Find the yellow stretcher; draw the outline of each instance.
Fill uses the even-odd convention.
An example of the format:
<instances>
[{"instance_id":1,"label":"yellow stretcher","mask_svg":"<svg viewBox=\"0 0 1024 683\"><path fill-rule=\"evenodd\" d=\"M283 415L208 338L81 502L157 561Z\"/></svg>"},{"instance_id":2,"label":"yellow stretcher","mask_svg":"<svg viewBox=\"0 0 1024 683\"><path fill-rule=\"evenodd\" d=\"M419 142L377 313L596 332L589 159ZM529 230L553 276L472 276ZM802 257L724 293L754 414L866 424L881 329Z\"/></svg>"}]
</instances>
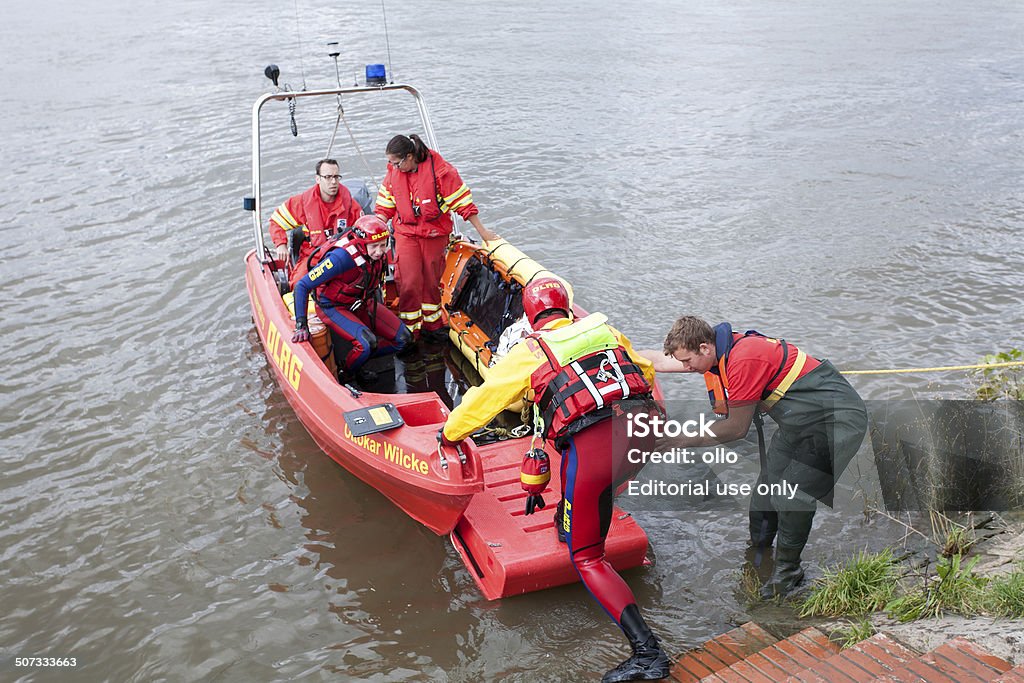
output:
<instances>
[{"instance_id":1,"label":"yellow stretcher","mask_svg":"<svg viewBox=\"0 0 1024 683\"><path fill-rule=\"evenodd\" d=\"M467 266L475 259L499 275L506 282L517 282L521 287L538 277L556 277L564 283L572 296L571 285L503 239L475 245L462 241L452 243L447 254L446 266L442 279L442 308L448 316L449 334L452 343L466 358L483 379L487 379L497 339L491 339L487 332L474 322L469 314L462 310L452 310L453 299ZM520 410L522 405L509 407L513 410Z\"/></svg>"}]
</instances>

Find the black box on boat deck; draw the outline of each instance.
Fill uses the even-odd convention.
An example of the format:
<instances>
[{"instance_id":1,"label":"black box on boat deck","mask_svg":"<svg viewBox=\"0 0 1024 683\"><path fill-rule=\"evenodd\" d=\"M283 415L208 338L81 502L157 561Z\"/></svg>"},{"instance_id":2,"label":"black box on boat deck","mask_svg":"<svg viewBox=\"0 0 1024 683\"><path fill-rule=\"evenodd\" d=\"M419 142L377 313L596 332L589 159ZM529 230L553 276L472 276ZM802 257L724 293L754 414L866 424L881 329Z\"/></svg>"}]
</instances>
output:
<instances>
[{"instance_id":1,"label":"black box on boat deck","mask_svg":"<svg viewBox=\"0 0 1024 683\"><path fill-rule=\"evenodd\" d=\"M391 402L344 412L343 417L353 437L358 437L403 426L404 422L396 407Z\"/></svg>"}]
</instances>

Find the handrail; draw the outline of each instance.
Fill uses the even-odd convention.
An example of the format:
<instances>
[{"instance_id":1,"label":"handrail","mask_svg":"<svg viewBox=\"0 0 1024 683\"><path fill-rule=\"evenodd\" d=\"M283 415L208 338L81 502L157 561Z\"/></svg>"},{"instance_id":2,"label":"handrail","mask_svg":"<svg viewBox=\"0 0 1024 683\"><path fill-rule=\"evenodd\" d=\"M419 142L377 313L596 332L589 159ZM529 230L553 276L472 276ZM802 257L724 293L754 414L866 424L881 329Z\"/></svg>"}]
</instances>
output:
<instances>
[{"instance_id":1,"label":"handrail","mask_svg":"<svg viewBox=\"0 0 1024 683\"><path fill-rule=\"evenodd\" d=\"M407 84L390 84L381 86L356 86L343 88L303 91L285 91L265 94L258 98L253 106L252 119L252 194L254 199L253 222L254 234L257 256L262 264L268 263L262 225L261 172L260 115L263 105L270 100L285 101L294 98L355 94L378 93L385 91L405 91L412 95L416 104L428 145L435 150L439 149L425 103L419 91Z\"/></svg>"}]
</instances>

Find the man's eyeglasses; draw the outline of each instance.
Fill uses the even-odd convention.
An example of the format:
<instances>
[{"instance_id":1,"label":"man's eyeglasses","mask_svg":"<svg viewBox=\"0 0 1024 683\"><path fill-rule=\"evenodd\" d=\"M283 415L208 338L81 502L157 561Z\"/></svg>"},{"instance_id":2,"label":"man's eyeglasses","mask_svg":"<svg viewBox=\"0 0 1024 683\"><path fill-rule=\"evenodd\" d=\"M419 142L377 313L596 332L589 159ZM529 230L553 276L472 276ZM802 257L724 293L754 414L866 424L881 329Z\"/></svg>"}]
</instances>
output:
<instances>
[{"instance_id":1,"label":"man's eyeglasses","mask_svg":"<svg viewBox=\"0 0 1024 683\"><path fill-rule=\"evenodd\" d=\"M318 174L318 177L322 178L329 181L340 182L342 175L324 175Z\"/></svg>"}]
</instances>

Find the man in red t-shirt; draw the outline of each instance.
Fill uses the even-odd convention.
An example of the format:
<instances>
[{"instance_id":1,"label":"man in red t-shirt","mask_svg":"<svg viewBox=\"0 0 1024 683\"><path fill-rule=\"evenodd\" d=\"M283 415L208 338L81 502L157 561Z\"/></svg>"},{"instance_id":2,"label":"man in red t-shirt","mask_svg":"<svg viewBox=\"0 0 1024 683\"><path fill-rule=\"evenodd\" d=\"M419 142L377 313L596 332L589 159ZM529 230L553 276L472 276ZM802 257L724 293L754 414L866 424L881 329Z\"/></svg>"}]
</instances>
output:
<instances>
[{"instance_id":1,"label":"man in red t-shirt","mask_svg":"<svg viewBox=\"0 0 1024 683\"><path fill-rule=\"evenodd\" d=\"M309 240L302 243L299 254L299 260L307 258L314 248L325 242L331 235L343 232L352 226L364 214L358 203L354 201L349 190L342 184L337 161L333 159L323 159L316 164L316 184L305 192L291 197L279 206L270 218L270 235L275 247L275 257L284 262L288 257L287 232L299 228Z\"/></svg>"},{"instance_id":2,"label":"man in red t-shirt","mask_svg":"<svg viewBox=\"0 0 1024 683\"><path fill-rule=\"evenodd\" d=\"M782 339L770 338L753 331L742 334L734 333L727 322L713 328L701 318L686 316L678 319L666 337L663 353L651 350L638 352L653 362L656 371L703 373L717 419L711 426L712 435L675 439L672 445L684 448L707 446L743 439L753 421L757 426L762 454L761 472L757 483L796 485L794 495L752 496L750 515L751 545L766 548L778 536L774 576L761 592L765 598L788 594L804 577L800 558L810 532L817 501L831 504L835 482L859 449L866 432L867 420L865 405L855 390L829 362L816 360ZM762 413L770 416L779 426L765 454L760 422Z\"/></svg>"}]
</instances>

